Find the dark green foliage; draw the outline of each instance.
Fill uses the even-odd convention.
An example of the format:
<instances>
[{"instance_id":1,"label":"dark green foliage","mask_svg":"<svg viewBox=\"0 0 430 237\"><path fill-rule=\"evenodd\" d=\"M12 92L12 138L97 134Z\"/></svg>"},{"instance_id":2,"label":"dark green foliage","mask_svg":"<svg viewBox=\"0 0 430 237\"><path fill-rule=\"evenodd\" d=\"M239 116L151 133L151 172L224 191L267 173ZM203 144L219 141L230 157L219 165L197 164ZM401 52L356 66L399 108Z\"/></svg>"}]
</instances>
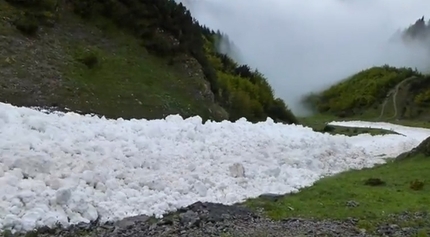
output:
<instances>
[{"instance_id":1,"label":"dark green foliage","mask_svg":"<svg viewBox=\"0 0 430 237\"><path fill-rule=\"evenodd\" d=\"M27 36L34 36L39 29L40 25L45 25L52 26L56 19L57 18L56 11L58 7L58 0L5 0L9 3L13 5L25 8L22 15L16 19L14 23L17 29Z\"/></svg>"},{"instance_id":2,"label":"dark green foliage","mask_svg":"<svg viewBox=\"0 0 430 237\"><path fill-rule=\"evenodd\" d=\"M234 73L239 76L245 78L252 79L254 76L251 71L250 67L246 65L242 65L234 69Z\"/></svg>"},{"instance_id":3,"label":"dark green foliage","mask_svg":"<svg viewBox=\"0 0 430 237\"><path fill-rule=\"evenodd\" d=\"M30 36L34 36L36 35L39 28L39 23L35 17L31 15L27 14L24 14L23 16L17 19L14 23L15 27L25 35Z\"/></svg>"},{"instance_id":4,"label":"dark green foliage","mask_svg":"<svg viewBox=\"0 0 430 237\"><path fill-rule=\"evenodd\" d=\"M174 53L177 48L175 50L175 47L172 42L167 39L167 38L160 34L154 34L154 35L150 41L144 43L144 45L147 49L150 52L156 55L164 57L170 56L174 55Z\"/></svg>"},{"instance_id":5,"label":"dark green foliage","mask_svg":"<svg viewBox=\"0 0 430 237\"><path fill-rule=\"evenodd\" d=\"M38 9L38 10L53 11L56 9L58 2L58 0L5 0L10 4L24 7Z\"/></svg>"},{"instance_id":6,"label":"dark green foliage","mask_svg":"<svg viewBox=\"0 0 430 237\"><path fill-rule=\"evenodd\" d=\"M330 125L326 125L326 127L325 125L322 131L324 132L328 132L329 133L334 131L336 129L334 127Z\"/></svg>"},{"instance_id":7,"label":"dark green foliage","mask_svg":"<svg viewBox=\"0 0 430 237\"><path fill-rule=\"evenodd\" d=\"M414 179L416 180L410 182L410 189L417 191L422 190L424 187L424 182L417 180L419 179Z\"/></svg>"},{"instance_id":8,"label":"dark green foliage","mask_svg":"<svg viewBox=\"0 0 430 237\"><path fill-rule=\"evenodd\" d=\"M367 179L364 183L365 185L372 186L382 186L386 184L385 182L378 178L371 178Z\"/></svg>"},{"instance_id":9,"label":"dark green foliage","mask_svg":"<svg viewBox=\"0 0 430 237\"><path fill-rule=\"evenodd\" d=\"M417 105L428 107L430 104L430 75L426 75L424 76L418 80L414 80L414 81L410 83L410 92L413 96L413 102Z\"/></svg>"},{"instance_id":10,"label":"dark green foliage","mask_svg":"<svg viewBox=\"0 0 430 237\"><path fill-rule=\"evenodd\" d=\"M93 16L93 12L95 3L95 1L73 1L73 9L74 13L80 16L85 19L89 19Z\"/></svg>"},{"instance_id":11,"label":"dark green foliage","mask_svg":"<svg viewBox=\"0 0 430 237\"><path fill-rule=\"evenodd\" d=\"M98 63L99 62L98 59L97 55L93 54L88 54L78 60L81 62L85 65L90 69L94 68Z\"/></svg>"},{"instance_id":12,"label":"dark green foliage","mask_svg":"<svg viewBox=\"0 0 430 237\"><path fill-rule=\"evenodd\" d=\"M296 124L298 123L298 121L292 113L287 107L283 100L282 100L278 98L271 102L267 109L267 112L270 117L275 118L281 121L289 121Z\"/></svg>"}]
</instances>

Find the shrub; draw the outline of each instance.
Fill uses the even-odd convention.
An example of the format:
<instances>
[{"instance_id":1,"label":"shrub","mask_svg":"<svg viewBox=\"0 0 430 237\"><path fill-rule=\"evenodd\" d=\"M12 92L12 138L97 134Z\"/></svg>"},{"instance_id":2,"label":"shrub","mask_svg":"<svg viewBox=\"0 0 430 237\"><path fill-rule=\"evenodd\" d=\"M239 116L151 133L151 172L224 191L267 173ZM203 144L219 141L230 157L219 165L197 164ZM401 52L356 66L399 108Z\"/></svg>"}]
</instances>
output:
<instances>
[{"instance_id":1,"label":"shrub","mask_svg":"<svg viewBox=\"0 0 430 237\"><path fill-rule=\"evenodd\" d=\"M28 36L34 36L36 35L38 30L39 30L39 23L36 17L33 16L27 13L25 13L25 14L14 22L15 27L24 34Z\"/></svg>"},{"instance_id":2,"label":"shrub","mask_svg":"<svg viewBox=\"0 0 430 237\"><path fill-rule=\"evenodd\" d=\"M37 20L43 25L50 26L54 26L59 16L56 14L52 12L48 11L42 11L40 12L36 12L34 15Z\"/></svg>"},{"instance_id":3,"label":"shrub","mask_svg":"<svg viewBox=\"0 0 430 237\"><path fill-rule=\"evenodd\" d=\"M283 100L279 99L275 99L270 107L269 106L268 113L270 117L279 119L288 123L291 123L298 124L298 120L297 119L294 115L287 107Z\"/></svg>"},{"instance_id":4,"label":"shrub","mask_svg":"<svg viewBox=\"0 0 430 237\"><path fill-rule=\"evenodd\" d=\"M84 0L86 1L73 1L73 12L78 15L85 19L88 19L92 17L93 15L93 9L95 2L96 1L87 0L89 1Z\"/></svg>"},{"instance_id":5,"label":"shrub","mask_svg":"<svg viewBox=\"0 0 430 237\"><path fill-rule=\"evenodd\" d=\"M372 186L382 186L386 184L385 182L378 178L371 178L367 179L364 183L365 185Z\"/></svg>"},{"instance_id":6,"label":"shrub","mask_svg":"<svg viewBox=\"0 0 430 237\"><path fill-rule=\"evenodd\" d=\"M423 182L418 180L418 179L415 180L410 183L410 189L415 190L415 191L422 190L424 186L424 183Z\"/></svg>"},{"instance_id":7,"label":"shrub","mask_svg":"<svg viewBox=\"0 0 430 237\"><path fill-rule=\"evenodd\" d=\"M325 132L329 133L334 131L335 129L333 126L329 125L325 125L322 131Z\"/></svg>"},{"instance_id":8,"label":"shrub","mask_svg":"<svg viewBox=\"0 0 430 237\"><path fill-rule=\"evenodd\" d=\"M164 36L159 34L155 34L153 38L149 40L147 40L144 44L145 48L150 52L156 55L164 57L170 55L171 55L174 50L172 43L167 38L167 36Z\"/></svg>"},{"instance_id":9,"label":"shrub","mask_svg":"<svg viewBox=\"0 0 430 237\"><path fill-rule=\"evenodd\" d=\"M96 52L92 50L86 50L82 55L78 56L77 60L85 65L90 69L94 68L99 62L98 56Z\"/></svg>"},{"instance_id":10,"label":"shrub","mask_svg":"<svg viewBox=\"0 0 430 237\"><path fill-rule=\"evenodd\" d=\"M9 4L20 6L32 8L40 10L43 10L54 11L57 6L58 2L57 0L6 0Z\"/></svg>"}]
</instances>

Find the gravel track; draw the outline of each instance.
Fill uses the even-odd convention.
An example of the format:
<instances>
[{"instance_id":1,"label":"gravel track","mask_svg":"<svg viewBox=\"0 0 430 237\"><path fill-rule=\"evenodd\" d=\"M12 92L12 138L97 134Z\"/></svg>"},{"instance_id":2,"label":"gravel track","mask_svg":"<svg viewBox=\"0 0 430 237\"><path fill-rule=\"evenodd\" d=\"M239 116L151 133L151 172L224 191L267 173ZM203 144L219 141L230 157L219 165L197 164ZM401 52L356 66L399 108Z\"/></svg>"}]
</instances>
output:
<instances>
[{"instance_id":1,"label":"gravel track","mask_svg":"<svg viewBox=\"0 0 430 237\"><path fill-rule=\"evenodd\" d=\"M310 236L341 236L360 237L383 236L414 236L425 233L430 234L426 229L414 227L402 227L396 224L390 223L381 224L371 233L358 227L359 220L351 218L343 221L333 221L327 220L321 221L296 218L291 218L275 221L240 205L233 205L229 206L220 204L197 202L187 207L183 208L160 219L143 215L131 217L115 222L101 224L96 222L90 223L81 223L65 229L59 228L41 228L36 232L23 234L7 234L3 236L73 237L77 236L88 237L139 237L143 236L154 237L200 237L204 236L213 237L217 236L226 237L277 237ZM421 222L430 227L428 215L421 213L404 213L402 215L392 216L391 220L415 223Z\"/></svg>"}]
</instances>

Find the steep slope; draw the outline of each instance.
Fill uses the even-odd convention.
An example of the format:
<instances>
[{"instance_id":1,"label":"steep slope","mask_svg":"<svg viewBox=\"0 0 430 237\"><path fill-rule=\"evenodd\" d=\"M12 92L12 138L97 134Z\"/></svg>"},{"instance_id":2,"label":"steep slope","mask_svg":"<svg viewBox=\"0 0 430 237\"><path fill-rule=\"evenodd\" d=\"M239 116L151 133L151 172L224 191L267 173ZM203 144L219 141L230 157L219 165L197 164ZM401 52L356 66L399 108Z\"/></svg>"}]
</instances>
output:
<instances>
[{"instance_id":1,"label":"steep slope","mask_svg":"<svg viewBox=\"0 0 430 237\"><path fill-rule=\"evenodd\" d=\"M274 98L272 90L263 75L237 64L227 56L217 53L215 41L222 35L199 25L182 5L170 0L154 1L125 0L95 1L40 0L36 1L0 0L0 79L0 100L17 105L32 106L52 106L90 113L100 114L107 117L140 118L155 119L178 113L185 117L199 115L205 119L221 120L225 119L234 120L244 116L251 121L263 121L269 116L276 120L288 123L297 122L282 100Z\"/></svg>"}]
</instances>

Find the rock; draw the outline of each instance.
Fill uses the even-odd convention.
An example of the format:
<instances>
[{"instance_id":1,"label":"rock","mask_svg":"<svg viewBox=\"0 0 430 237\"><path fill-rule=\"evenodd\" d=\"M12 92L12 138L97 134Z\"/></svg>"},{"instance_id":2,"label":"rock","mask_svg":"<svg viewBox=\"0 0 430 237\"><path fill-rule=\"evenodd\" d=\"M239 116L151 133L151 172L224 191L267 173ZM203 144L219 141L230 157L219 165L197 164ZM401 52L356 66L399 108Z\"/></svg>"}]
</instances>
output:
<instances>
[{"instance_id":1,"label":"rock","mask_svg":"<svg viewBox=\"0 0 430 237\"><path fill-rule=\"evenodd\" d=\"M57 204L62 205L66 205L69 201L71 198L71 190L66 188L60 188L56 193L56 199Z\"/></svg>"},{"instance_id":2,"label":"rock","mask_svg":"<svg viewBox=\"0 0 430 237\"><path fill-rule=\"evenodd\" d=\"M346 205L347 207L354 208L359 206L359 203L355 201L351 200L347 202Z\"/></svg>"},{"instance_id":3,"label":"rock","mask_svg":"<svg viewBox=\"0 0 430 237\"><path fill-rule=\"evenodd\" d=\"M410 151L401 154L395 159L397 160L401 160L406 159L413 156L420 154L422 154L428 157L429 155L430 157L430 137L428 137L417 146Z\"/></svg>"},{"instance_id":4,"label":"rock","mask_svg":"<svg viewBox=\"0 0 430 237\"><path fill-rule=\"evenodd\" d=\"M228 120L229 118L229 113L222 107L216 104L212 104L214 105L210 105L210 107L208 109L209 112L216 118L220 121L224 120Z\"/></svg>"},{"instance_id":5,"label":"rock","mask_svg":"<svg viewBox=\"0 0 430 237\"><path fill-rule=\"evenodd\" d=\"M235 178L244 177L245 177L245 169L243 165L239 163L234 163L233 165L229 167L230 175Z\"/></svg>"},{"instance_id":6,"label":"rock","mask_svg":"<svg viewBox=\"0 0 430 237\"><path fill-rule=\"evenodd\" d=\"M145 215L140 215L138 216L128 217L114 223L114 227L115 226L126 229L130 228L139 223L143 223L149 220L150 218L149 216Z\"/></svg>"},{"instance_id":7,"label":"rock","mask_svg":"<svg viewBox=\"0 0 430 237\"><path fill-rule=\"evenodd\" d=\"M277 194L269 193L264 193L266 194L262 194L258 197L261 198L262 198L270 200L275 202L279 200L280 199L286 195Z\"/></svg>"},{"instance_id":8,"label":"rock","mask_svg":"<svg viewBox=\"0 0 430 237\"><path fill-rule=\"evenodd\" d=\"M181 224L189 227L194 226L199 224L200 219L198 214L190 210L184 213L179 214L179 217Z\"/></svg>"}]
</instances>

